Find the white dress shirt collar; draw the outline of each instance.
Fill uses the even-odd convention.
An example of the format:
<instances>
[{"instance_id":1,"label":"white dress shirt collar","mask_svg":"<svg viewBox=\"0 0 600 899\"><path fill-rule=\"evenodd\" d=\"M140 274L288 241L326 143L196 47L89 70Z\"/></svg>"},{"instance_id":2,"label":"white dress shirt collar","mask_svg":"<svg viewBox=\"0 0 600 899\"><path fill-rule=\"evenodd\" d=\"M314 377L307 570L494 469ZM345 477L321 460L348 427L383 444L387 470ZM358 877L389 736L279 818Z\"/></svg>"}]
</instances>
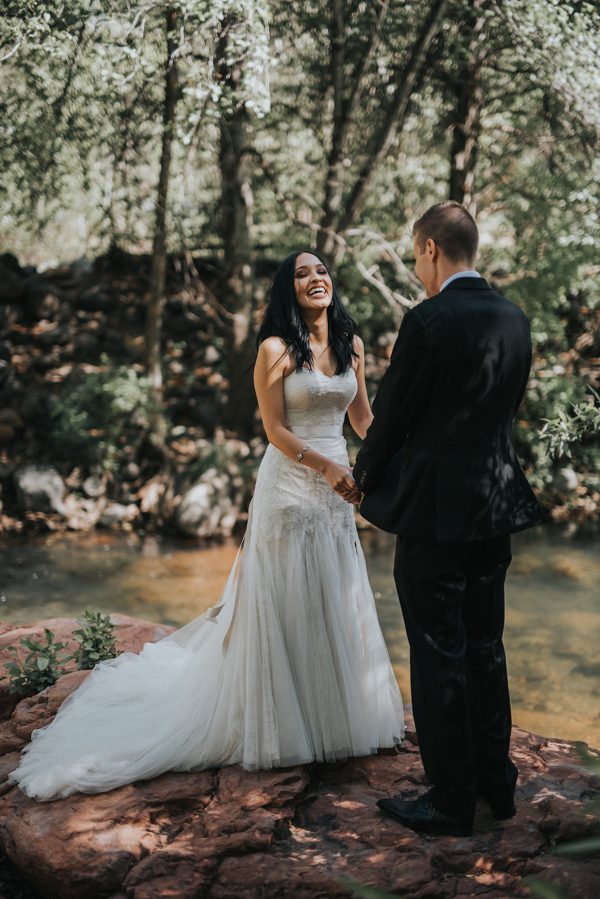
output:
<instances>
[{"instance_id":1,"label":"white dress shirt collar","mask_svg":"<svg viewBox=\"0 0 600 899\"><path fill-rule=\"evenodd\" d=\"M456 279L461 278L469 277L470 278L481 278L480 273L475 270L465 270L463 271L455 272L444 281L441 286L439 292L443 291L450 283Z\"/></svg>"}]
</instances>

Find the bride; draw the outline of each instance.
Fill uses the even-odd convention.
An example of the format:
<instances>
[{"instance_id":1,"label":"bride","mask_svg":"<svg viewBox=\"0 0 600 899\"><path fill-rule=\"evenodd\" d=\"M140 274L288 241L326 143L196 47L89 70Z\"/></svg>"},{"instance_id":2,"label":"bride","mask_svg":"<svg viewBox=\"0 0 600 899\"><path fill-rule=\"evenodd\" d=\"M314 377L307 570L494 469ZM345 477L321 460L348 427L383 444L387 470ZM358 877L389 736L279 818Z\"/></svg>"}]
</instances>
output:
<instances>
[{"instance_id":1,"label":"bride","mask_svg":"<svg viewBox=\"0 0 600 899\"><path fill-rule=\"evenodd\" d=\"M101 663L62 705L52 724L35 731L10 779L32 798L49 800L80 792L97 793L171 770L186 771L237 763L250 770L366 755L398 744L404 736L402 701L379 625L354 520L352 483L342 428L346 411L353 429L363 438L372 418L365 387L363 343L354 334L354 323L344 311L325 264L314 252L290 254L275 274L258 340L255 383L261 416L270 443L260 466L245 537L218 605L158 642L145 644L140 654L127 653Z\"/></svg>"}]
</instances>

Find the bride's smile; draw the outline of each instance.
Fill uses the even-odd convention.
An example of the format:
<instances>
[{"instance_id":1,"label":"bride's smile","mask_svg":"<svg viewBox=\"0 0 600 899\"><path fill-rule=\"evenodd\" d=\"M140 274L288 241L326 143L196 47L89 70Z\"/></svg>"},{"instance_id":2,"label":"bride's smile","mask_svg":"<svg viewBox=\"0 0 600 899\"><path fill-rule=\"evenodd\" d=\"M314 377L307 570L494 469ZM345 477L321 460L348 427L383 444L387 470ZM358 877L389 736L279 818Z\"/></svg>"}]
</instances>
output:
<instances>
[{"instance_id":1,"label":"bride's smile","mask_svg":"<svg viewBox=\"0 0 600 899\"><path fill-rule=\"evenodd\" d=\"M302 253L297 257L294 278L294 286L298 304L303 313L320 313L327 309L331 302L332 292L332 281L327 269L318 257L309 253Z\"/></svg>"}]
</instances>

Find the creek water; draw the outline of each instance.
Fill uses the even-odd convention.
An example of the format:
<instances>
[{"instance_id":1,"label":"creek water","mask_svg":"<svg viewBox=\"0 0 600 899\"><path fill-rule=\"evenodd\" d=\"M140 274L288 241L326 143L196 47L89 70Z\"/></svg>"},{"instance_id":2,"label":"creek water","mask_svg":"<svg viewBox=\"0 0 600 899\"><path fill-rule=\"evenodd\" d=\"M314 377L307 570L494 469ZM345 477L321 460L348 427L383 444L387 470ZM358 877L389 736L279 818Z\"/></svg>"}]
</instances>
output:
<instances>
[{"instance_id":1,"label":"creek water","mask_svg":"<svg viewBox=\"0 0 600 899\"><path fill-rule=\"evenodd\" d=\"M600 644L600 538L596 536L569 536L563 531L547 528L517 534L513 539L513 559L507 583L507 608L505 636L515 723L537 734L585 741L600 748L600 665L597 648ZM11 538L0 542L0 620L17 625L47 618L78 615L87 607L104 612L118 612L176 625L184 624L217 601L238 548L238 539L208 546L161 537L92 532L29 538ZM407 642L392 576L394 545L392 536L370 530L360 533L381 623L405 703L410 701Z\"/></svg>"}]
</instances>

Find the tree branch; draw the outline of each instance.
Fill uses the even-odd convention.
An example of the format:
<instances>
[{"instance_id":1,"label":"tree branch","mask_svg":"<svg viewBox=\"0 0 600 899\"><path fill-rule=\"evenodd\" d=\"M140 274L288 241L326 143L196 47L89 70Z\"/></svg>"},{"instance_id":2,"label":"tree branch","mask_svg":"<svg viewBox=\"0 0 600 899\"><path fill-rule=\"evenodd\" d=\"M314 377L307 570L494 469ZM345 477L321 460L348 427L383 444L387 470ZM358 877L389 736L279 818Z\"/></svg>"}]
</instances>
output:
<instances>
[{"instance_id":1,"label":"tree branch","mask_svg":"<svg viewBox=\"0 0 600 899\"><path fill-rule=\"evenodd\" d=\"M448 5L448 0L437 0L432 5L413 47L410 57L403 70L389 110L385 120L370 142L366 157L357 177L348 199L339 217L336 230L340 232L347 230L354 220L364 201L368 186L376 170L387 154L396 135L402 128L406 119L408 105L419 78L429 50L441 27Z\"/></svg>"}]
</instances>

